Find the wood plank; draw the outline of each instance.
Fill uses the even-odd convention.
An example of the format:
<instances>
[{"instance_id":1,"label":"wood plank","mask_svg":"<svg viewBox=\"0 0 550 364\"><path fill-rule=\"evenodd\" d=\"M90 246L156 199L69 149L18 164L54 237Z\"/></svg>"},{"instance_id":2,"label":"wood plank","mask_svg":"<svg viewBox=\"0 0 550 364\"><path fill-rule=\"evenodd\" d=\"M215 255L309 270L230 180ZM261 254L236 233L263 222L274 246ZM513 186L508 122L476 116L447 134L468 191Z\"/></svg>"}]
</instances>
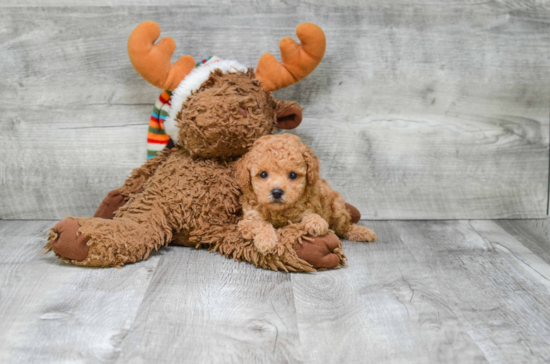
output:
<instances>
[{"instance_id":1,"label":"wood plank","mask_svg":"<svg viewBox=\"0 0 550 364\"><path fill-rule=\"evenodd\" d=\"M53 108L47 113L36 107L28 107L25 112L25 121L21 121L16 110L5 110L5 116L15 121L7 128L8 132L0 134L0 144L4 154L4 160L0 167L0 172L2 187L0 191L0 217L5 219L24 218L63 218L67 215L92 216L100 203L109 191L121 185L132 169L144 163L146 159L146 146L145 141L151 107L147 106L111 105L113 106L90 106L70 108Z\"/></svg>"},{"instance_id":2,"label":"wood plank","mask_svg":"<svg viewBox=\"0 0 550 364\"><path fill-rule=\"evenodd\" d=\"M511 10L533 10L546 9L548 5L544 2L533 0L502 0L497 3L488 2L476 0L441 0L435 3L424 0L411 0L405 3L400 0L386 0L384 3L388 6L397 6L413 8L421 8L438 6L442 5L449 6L456 8L469 6L470 7L475 6L479 8L489 7L490 8L498 7ZM76 4L70 0L5 0L0 5L0 7L46 7L50 6L61 7L98 6L159 6L168 7L181 5L182 1L172 0L165 0L160 4L152 0L84 0L80 1ZM244 0L235 1L223 0L185 0L185 6L216 5L248 5L253 6L258 5L257 1L253 0L248 1ZM372 7L371 3L360 0L317 0L314 5L321 6L331 6L361 8L367 8ZM273 6L279 6L283 7L289 5L283 0L266 0L261 3ZM311 5L311 0L297 0L292 3L295 5Z\"/></svg>"},{"instance_id":3,"label":"wood plank","mask_svg":"<svg viewBox=\"0 0 550 364\"><path fill-rule=\"evenodd\" d=\"M523 272L532 274L534 279L541 282L541 286L546 287L546 293L550 293L550 265L499 226L499 225L492 221L482 220L484 221L471 221L471 225L479 233L496 249L502 250L506 252L508 258L516 263L523 268ZM550 300L548 304L550 307Z\"/></svg>"},{"instance_id":4,"label":"wood plank","mask_svg":"<svg viewBox=\"0 0 550 364\"><path fill-rule=\"evenodd\" d=\"M141 362L172 363L179 360L192 363L212 362L235 363L248 363L297 362L302 356L299 337L290 275L258 269L247 263L238 263L217 255L211 255L206 251L180 247L168 247L162 251L162 257L133 325L122 342L120 362Z\"/></svg>"},{"instance_id":5,"label":"wood plank","mask_svg":"<svg viewBox=\"0 0 550 364\"><path fill-rule=\"evenodd\" d=\"M190 362L258 362L465 363L480 362L511 363L544 363L550 361L550 265L519 240L542 245L542 236L548 232L548 220L515 226L509 234L513 222L473 221L370 221L365 224L377 230L380 240L373 244L343 242L349 261L344 269L310 274L286 274L260 270L247 263L237 263L206 251L175 246L163 249L145 261L118 269L92 269L67 265L48 255L39 255L45 234L55 221L0 221L0 362L7 362L172 362L184 359Z\"/></svg>"},{"instance_id":6,"label":"wood plank","mask_svg":"<svg viewBox=\"0 0 550 364\"><path fill-rule=\"evenodd\" d=\"M373 228L381 240L373 244L350 242L345 241L343 245L348 258L348 265L343 269L311 275L293 275L292 280L298 317L299 329L304 351L309 353L307 362L316 363L320 362L333 363L350 362L373 363L482 363L486 361L483 353L467 333L447 301L446 292L441 290L434 282L433 273L425 263L417 260L410 250L407 240L401 239L393 229L391 222L369 222L365 225Z\"/></svg>"},{"instance_id":7,"label":"wood plank","mask_svg":"<svg viewBox=\"0 0 550 364\"><path fill-rule=\"evenodd\" d=\"M535 1L484 3L462 1L439 5L418 1L408 7L395 2L361 5L354 1L325 2L325 7L302 2L290 7L277 2L262 5L244 0L218 6L143 7L139 6L6 8L0 13L0 71L5 76L0 79L0 153L15 156L7 166L0 165L0 180L12 190L1 197L0 218L61 218L62 212L89 216L107 191L115 187L143 155L147 115L159 92L141 80L128 61L125 48L128 33L145 18L160 22L165 35L171 35L179 45L178 54L190 54L198 58L212 53L254 66L262 53L270 51L278 55L277 42L284 36L293 36L295 26L303 21L316 21L327 33L327 56L318 68L306 81L275 93L278 98L297 100L305 109L306 122L295 131L315 147L323 163L323 175L352 203L361 209L365 219L519 218L546 216L548 185L548 103L550 91L540 74L550 67L550 10ZM58 129L70 118L62 113L70 113L73 125L102 125L106 119L116 124L140 124L139 130L120 130L120 134L107 136L107 131L67 133ZM71 155L73 166L56 170L56 179L72 181L62 193L44 165L56 166L61 155ZM24 137L33 140L32 148L22 151ZM111 158L102 165L94 155L98 152ZM15 164L18 152L26 154L25 161ZM54 139L57 152L50 151ZM21 23L23 17L34 21ZM29 136L34 131L44 134Z\"/></svg>"},{"instance_id":8,"label":"wood plank","mask_svg":"<svg viewBox=\"0 0 550 364\"><path fill-rule=\"evenodd\" d=\"M550 284L541 274L547 276L548 268L516 240L490 221L470 221L410 222L392 222L392 224L409 247L411 252L425 267L433 272L438 289L442 292L461 325L483 351L489 362L511 362L546 363L550 358L550 315L548 315L550 298Z\"/></svg>"},{"instance_id":9,"label":"wood plank","mask_svg":"<svg viewBox=\"0 0 550 364\"><path fill-rule=\"evenodd\" d=\"M43 363L78 362L90 361L110 363L120 355L120 344L130 328L159 260L157 254L139 264L125 266L121 269L90 269L64 264L52 255L40 255L46 232L56 221L0 221L0 334L0 361L4 363L38 362Z\"/></svg>"},{"instance_id":10,"label":"wood plank","mask_svg":"<svg viewBox=\"0 0 550 364\"><path fill-rule=\"evenodd\" d=\"M542 219L538 220L498 220L494 222L540 258L550 265L550 220L546 219Z\"/></svg>"},{"instance_id":11,"label":"wood plank","mask_svg":"<svg viewBox=\"0 0 550 364\"><path fill-rule=\"evenodd\" d=\"M545 216L546 212L548 177L546 166L548 162L548 141L543 138L541 124L531 121L524 124L505 117L499 120L481 117L470 120L458 117L424 116L416 117L409 115L388 119L377 120L367 117L352 122L338 122L326 118L318 119L307 118L294 133L300 136L315 150L321 161L321 174L346 200L354 205L361 211L363 219L449 219L472 218L516 218ZM515 128L522 128L526 136L520 136L510 131Z\"/></svg>"}]
</instances>

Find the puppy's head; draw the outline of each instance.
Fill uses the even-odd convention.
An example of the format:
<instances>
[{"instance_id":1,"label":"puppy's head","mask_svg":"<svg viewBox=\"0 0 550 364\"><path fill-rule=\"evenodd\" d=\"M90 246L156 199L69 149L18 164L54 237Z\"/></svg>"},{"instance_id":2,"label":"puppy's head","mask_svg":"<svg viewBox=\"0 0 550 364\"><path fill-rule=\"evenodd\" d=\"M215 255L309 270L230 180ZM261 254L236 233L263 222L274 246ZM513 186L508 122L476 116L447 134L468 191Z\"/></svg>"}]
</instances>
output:
<instances>
[{"instance_id":1,"label":"puppy's head","mask_svg":"<svg viewBox=\"0 0 550 364\"><path fill-rule=\"evenodd\" d=\"M318 158L313 156L313 150L308 150L307 146L296 136L288 134L264 136L258 139L247 154L237 163L237 178L245 196L253 200L259 205L264 206L271 210L279 211L293 206L304 194L309 186L314 185L319 177L319 165Z\"/></svg>"}]
</instances>

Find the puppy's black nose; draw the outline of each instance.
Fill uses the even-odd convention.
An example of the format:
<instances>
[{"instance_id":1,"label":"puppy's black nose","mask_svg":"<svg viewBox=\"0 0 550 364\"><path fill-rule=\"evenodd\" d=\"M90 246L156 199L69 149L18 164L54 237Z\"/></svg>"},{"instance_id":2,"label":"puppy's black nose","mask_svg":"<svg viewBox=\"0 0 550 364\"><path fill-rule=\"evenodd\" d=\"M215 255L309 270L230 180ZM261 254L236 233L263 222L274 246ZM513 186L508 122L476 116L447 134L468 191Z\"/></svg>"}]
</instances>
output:
<instances>
[{"instance_id":1,"label":"puppy's black nose","mask_svg":"<svg viewBox=\"0 0 550 364\"><path fill-rule=\"evenodd\" d=\"M284 195L284 191L281 189L274 189L270 191L273 198L277 200L282 198L281 197Z\"/></svg>"}]
</instances>

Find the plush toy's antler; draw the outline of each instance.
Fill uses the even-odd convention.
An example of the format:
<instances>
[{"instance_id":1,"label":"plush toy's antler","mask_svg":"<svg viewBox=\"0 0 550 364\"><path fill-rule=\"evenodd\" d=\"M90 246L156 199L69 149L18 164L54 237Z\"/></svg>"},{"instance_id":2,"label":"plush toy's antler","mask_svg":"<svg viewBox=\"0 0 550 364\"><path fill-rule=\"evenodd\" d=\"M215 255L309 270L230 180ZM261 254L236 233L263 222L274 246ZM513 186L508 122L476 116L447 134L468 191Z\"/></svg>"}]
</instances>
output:
<instances>
[{"instance_id":1,"label":"plush toy's antler","mask_svg":"<svg viewBox=\"0 0 550 364\"><path fill-rule=\"evenodd\" d=\"M176 47L174 40L169 37L162 38L156 45L154 43L160 35L160 28L158 24L152 21L145 21L137 26L130 35L128 41L128 51L131 62L138 73L147 81L157 87L164 89L172 90L176 88L180 82L195 66L195 62L193 57L187 55L180 58L173 64L171 64L171 57Z\"/></svg>"},{"instance_id":2,"label":"plush toy's antler","mask_svg":"<svg viewBox=\"0 0 550 364\"><path fill-rule=\"evenodd\" d=\"M302 23L296 29L296 33L302 44L299 44L289 37L284 37L280 42L281 58L283 62L278 62L274 56L270 53L263 54L259 61L255 74L256 78L262 82L262 87L267 91L274 91L288 86L298 82L310 74L317 66L321 61L324 55L326 45L326 41L324 33L322 29L316 25L311 23Z\"/></svg>"}]
</instances>

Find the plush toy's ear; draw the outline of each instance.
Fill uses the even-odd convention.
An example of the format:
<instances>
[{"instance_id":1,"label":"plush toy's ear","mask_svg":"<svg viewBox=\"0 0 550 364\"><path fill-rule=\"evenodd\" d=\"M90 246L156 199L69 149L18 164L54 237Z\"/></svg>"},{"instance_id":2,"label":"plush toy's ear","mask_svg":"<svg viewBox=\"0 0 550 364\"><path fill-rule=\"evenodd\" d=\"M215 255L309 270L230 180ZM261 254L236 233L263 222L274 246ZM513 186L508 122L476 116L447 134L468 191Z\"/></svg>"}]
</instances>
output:
<instances>
[{"instance_id":1,"label":"plush toy's ear","mask_svg":"<svg viewBox=\"0 0 550 364\"><path fill-rule=\"evenodd\" d=\"M237 182L243 190L251 185L250 169L249 164L249 159L247 155L244 155L236 164L236 172Z\"/></svg>"},{"instance_id":2,"label":"plush toy's ear","mask_svg":"<svg viewBox=\"0 0 550 364\"><path fill-rule=\"evenodd\" d=\"M313 185L317 182L320 177L320 166L318 157L313 156L314 150L306 150L302 154L307 166L307 182L309 185Z\"/></svg>"},{"instance_id":3,"label":"plush toy's ear","mask_svg":"<svg viewBox=\"0 0 550 364\"><path fill-rule=\"evenodd\" d=\"M281 129L294 129L301 123L302 119L302 108L295 102L290 102L278 101L275 111L276 113L277 122L276 126Z\"/></svg>"}]
</instances>

